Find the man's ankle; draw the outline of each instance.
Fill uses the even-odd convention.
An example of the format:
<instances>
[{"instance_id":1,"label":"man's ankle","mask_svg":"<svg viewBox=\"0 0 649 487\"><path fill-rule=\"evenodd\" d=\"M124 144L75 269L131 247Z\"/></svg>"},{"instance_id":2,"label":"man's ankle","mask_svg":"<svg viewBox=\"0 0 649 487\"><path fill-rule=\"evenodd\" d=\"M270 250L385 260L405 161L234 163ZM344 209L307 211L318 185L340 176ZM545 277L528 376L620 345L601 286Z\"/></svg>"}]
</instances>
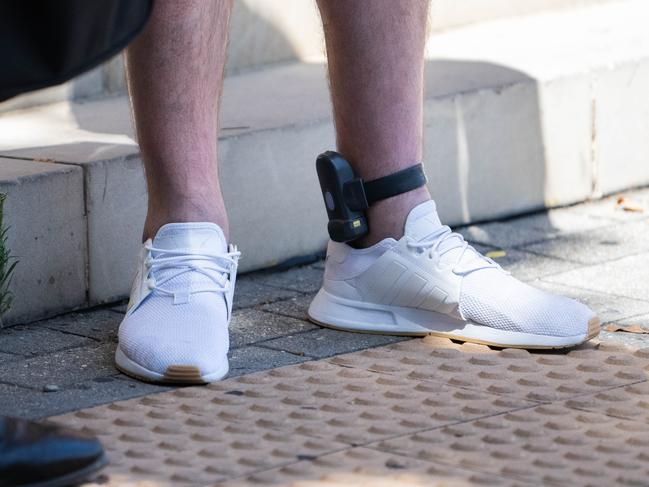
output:
<instances>
[{"instance_id":1,"label":"man's ankle","mask_svg":"<svg viewBox=\"0 0 649 487\"><path fill-rule=\"evenodd\" d=\"M405 193L383 200L378 201L369 208L366 212L369 230L368 234L349 243L356 248L367 248L377 243L386 238L393 238L397 240L403 236L405 223L409 213L416 206L432 199L428 189L424 186L409 192Z\"/></svg>"}]
</instances>

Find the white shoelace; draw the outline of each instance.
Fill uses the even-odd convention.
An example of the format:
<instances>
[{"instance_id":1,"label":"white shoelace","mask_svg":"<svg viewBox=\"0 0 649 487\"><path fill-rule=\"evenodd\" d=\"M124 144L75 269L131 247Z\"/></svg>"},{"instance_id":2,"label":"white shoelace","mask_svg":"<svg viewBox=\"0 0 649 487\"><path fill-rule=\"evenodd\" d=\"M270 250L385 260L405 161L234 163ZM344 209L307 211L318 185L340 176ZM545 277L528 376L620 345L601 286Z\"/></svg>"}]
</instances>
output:
<instances>
[{"instance_id":1,"label":"white shoelace","mask_svg":"<svg viewBox=\"0 0 649 487\"><path fill-rule=\"evenodd\" d=\"M427 236L425 239L417 242L408 242L407 246L416 249L420 254L428 250L428 257L438 262L442 262L443 256L456 249L462 249L452 266L452 272L459 275L465 275L481 269L492 268L500 268L500 265L493 261L492 259L482 255L465 241L462 235L451 231L450 227L443 225L440 229Z\"/></svg>"},{"instance_id":2,"label":"white shoelace","mask_svg":"<svg viewBox=\"0 0 649 487\"><path fill-rule=\"evenodd\" d=\"M238 259L241 254L234 246L231 251L224 254L194 253L184 250L180 251L164 249L153 247L150 243L145 245L151 257L154 253L163 254L167 256L148 258L144 265L148 268L147 283L150 290L173 296L175 303L187 302L191 294L210 292L222 293L228 291L230 286L228 279L229 275L236 269ZM160 287L178 276L189 272L197 272L207 277L215 285L188 289L184 291L175 291ZM163 270L174 270L159 280L154 276Z\"/></svg>"}]
</instances>

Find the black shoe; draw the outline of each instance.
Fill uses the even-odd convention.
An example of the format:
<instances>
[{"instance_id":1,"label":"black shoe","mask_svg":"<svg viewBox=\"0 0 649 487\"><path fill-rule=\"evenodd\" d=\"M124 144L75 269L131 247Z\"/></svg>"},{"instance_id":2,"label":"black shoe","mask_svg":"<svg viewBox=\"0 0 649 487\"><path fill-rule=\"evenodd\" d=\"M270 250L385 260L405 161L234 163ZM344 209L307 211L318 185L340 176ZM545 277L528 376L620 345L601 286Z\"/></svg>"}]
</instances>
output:
<instances>
[{"instance_id":1,"label":"black shoe","mask_svg":"<svg viewBox=\"0 0 649 487\"><path fill-rule=\"evenodd\" d=\"M52 424L38 423L17 419L0 417L0 487L56 487L73 485L82 482L91 474L100 469L106 464L106 458L101 445L97 440Z\"/></svg>"}]
</instances>

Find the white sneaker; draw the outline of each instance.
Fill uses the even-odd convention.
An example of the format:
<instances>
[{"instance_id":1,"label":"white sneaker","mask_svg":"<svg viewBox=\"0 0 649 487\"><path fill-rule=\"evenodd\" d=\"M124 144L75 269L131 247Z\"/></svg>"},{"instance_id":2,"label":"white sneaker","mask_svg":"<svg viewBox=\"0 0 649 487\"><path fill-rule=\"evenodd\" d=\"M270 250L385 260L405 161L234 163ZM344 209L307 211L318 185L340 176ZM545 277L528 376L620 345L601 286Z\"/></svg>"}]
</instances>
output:
<instances>
[{"instance_id":1,"label":"white sneaker","mask_svg":"<svg viewBox=\"0 0 649 487\"><path fill-rule=\"evenodd\" d=\"M594 337L599 333L599 320L591 310L582 304L568 298L547 293L517 280L492 260L483 256L465 242L462 236L441 225L433 200L416 206L408 215L404 235L400 240L386 239L369 248L359 249L331 241L328 246L323 286L311 304L308 313L311 320L322 325L349 331L407 335L422 335L431 334L454 339L504 347L539 348L558 348L574 346Z\"/></svg>"},{"instance_id":2,"label":"white sneaker","mask_svg":"<svg viewBox=\"0 0 649 487\"><path fill-rule=\"evenodd\" d=\"M119 343L116 353L116 365L123 372L146 381L184 383L207 383L222 379L229 370L227 355L229 347L228 323L230 319L238 259L240 254L234 246L227 246L223 231L214 223L173 223L162 226L153 240L149 239L144 243L126 314L119 328Z\"/></svg>"}]
</instances>

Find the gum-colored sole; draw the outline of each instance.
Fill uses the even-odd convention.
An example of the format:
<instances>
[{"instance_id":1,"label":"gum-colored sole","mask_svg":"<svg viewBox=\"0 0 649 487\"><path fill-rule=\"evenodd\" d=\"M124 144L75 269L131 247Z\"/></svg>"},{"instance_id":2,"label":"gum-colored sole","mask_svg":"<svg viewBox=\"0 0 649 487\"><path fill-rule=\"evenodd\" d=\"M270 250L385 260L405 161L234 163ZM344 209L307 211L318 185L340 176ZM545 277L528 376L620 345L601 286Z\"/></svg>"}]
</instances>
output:
<instances>
[{"instance_id":1,"label":"gum-colored sole","mask_svg":"<svg viewBox=\"0 0 649 487\"><path fill-rule=\"evenodd\" d=\"M594 338L598 336L600 332L601 328L601 324L600 319L596 316L589 320L588 335L586 341Z\"/></svg>"},{"instance_id":2,"label":"gum-colored sole","mask_svg":"<svg viewBox=\"0 0 649 487\"><path fill-rule=\"evenodd\" d=\"M533 350L547 350L573 348L582 344L598 336L601 328L599 317L594 317L589 321L587 336L582 342L565 346L518 345L506 345L493 342L464 337L447 333L428 332L426 333L401 333L377 331L363 331L339 327L318 321L310 316L308 316L309 320L318 325L327 328L354 333L370 334L395 336L423 337L428 335L443 338L447 338L456 341L503 348L513 348Z\"/></svg>"},{"instance_id":3,"label":"gum-colored sole","mask_svg":"<svg viewBox=\"0 0 649 487\"><path fill-rule=\"evenodd\" d=\"M179 383L202 383L206 382L202 378L200 371L197 367L191 366L173 365L168 367L164 375L164 380L168 382Z\"/></svg>"}]
</instances>

